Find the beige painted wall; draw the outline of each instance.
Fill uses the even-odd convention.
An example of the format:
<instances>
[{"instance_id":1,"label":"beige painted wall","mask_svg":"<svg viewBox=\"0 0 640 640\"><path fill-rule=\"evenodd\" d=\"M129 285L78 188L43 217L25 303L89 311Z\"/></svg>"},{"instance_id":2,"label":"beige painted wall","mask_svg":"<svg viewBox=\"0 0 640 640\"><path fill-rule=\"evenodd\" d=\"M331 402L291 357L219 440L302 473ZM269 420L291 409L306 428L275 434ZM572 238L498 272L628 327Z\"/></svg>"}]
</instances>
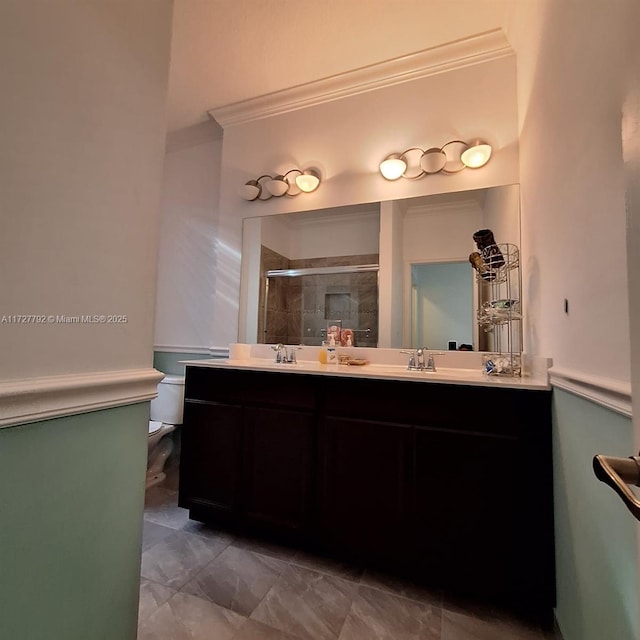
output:
<instances>
[{"instance_id":1,"label":"beige painted wall","mask_svg":"<svg viewBox=\"0 0 640 640\"><path fill-rule=\"evenodd\" d=\"M628 65L637 44L631 30L634 1L618 0L610 3L589 0L580 2L518 3L514 10L508 35L517 51L523 217L522 237L525 268L526 341L533 352L552 355L555 365L620 380L630 380L628 286L626 252L626 229L621 127L622 105L633 75ZM563 298L569 300L569 315L564 314Z\"/></svg>"},{"instance_id":2,"label":"beige painted wall","mask_svg":"<svg viewBox=\"0 0 640 640\"><path fill-rule=\"evenodd\" d=\"M0 239L1 304L0 315L31 314L44 316L45 323L0 323L0 379L151 367L152 359L158 224L165 138L165 113L172 3L168 0L157 1L152 12L145 3L105 2L2 2L0 9L0 56L2 60L0 119L3 143L0 158L0 208L2 212ZM126 316L126 322L103 324L66 324L45 320L50 316L95 315Z\"/></svg>"},{"instance_id":3,"label":"beige painted wall","mask_svg":"<svg viewBox=\"0 0 640 640\"><path fill-rule=\"evenodd\" d=\"M205 349L213 344L214 293L216 288L216 271L218 203L222 139L196 141L189 146L169 150L165 158L162 206L158 253L157 302L155 312L155 349L161 351L168 348L179 351L191 348Z\"/></svg>"}]
</instances>

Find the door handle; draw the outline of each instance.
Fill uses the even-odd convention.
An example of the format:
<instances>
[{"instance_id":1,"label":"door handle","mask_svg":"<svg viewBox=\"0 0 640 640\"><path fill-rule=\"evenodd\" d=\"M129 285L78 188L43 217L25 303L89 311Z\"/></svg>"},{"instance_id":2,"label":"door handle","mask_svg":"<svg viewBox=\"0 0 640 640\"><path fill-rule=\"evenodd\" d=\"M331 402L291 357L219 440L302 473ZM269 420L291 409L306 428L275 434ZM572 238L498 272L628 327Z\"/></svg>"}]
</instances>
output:
<instances>
[{"instance_id":1,"label":"door handle","mask_svg":"<svg viewBox=\"0 0 640 640\"><path fill-rule=\"evenodd\" d=\"M609 486L617 493L634 516L640 521L640 501L628 487L629 483L640 487L640 456L635 456L627 458L622 458L600 455L596 455L593 459L593 466L594 472L597 478Z\"/></svg>"}]
</instances>

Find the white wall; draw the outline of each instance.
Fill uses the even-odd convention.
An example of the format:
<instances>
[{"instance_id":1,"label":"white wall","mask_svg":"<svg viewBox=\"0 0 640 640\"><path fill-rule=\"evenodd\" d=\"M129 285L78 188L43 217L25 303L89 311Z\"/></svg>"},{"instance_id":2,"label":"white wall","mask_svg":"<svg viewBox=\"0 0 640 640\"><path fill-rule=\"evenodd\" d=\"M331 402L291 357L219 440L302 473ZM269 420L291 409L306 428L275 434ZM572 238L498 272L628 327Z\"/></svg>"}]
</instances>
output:
<instances>
[{"instance_id":1,"label":"white wall","mask_svg":"<svg viewBox=\"0 0 640 640\"><path fill-rule=\"evenodd\" d=\"M105 2L6 2L1 5L0 26L1 87L0 114L2 149L0 156L0 208L2 212L0 236L0 271L2 275L1 315L36 314L45 316L126 315L126 323L98 324L29 323L0 325L0 379L23 378L79 372L150 368L152 356L158 224L162 170L171 14L171 2L160 0L151 12L144 3Z\"/></svg>"},{"instance_id":2,"label":"white wall","mask_svg":"<svg viewBox=\"0 0 640 640\"><path fill-rule=\"evenodd\" d=\"M531 352L552 355L555 365L621 380L630 380L625 213L621 137L621 112L630 77L627 65L635 46L629 30L631 6L638 3L622 0L611 3L589 0L585 2L547 2L518 4L508 34L518 53L518 96L521 137L521 172L523 219L522 236L525 270L526 342ZM569 315L564 314L563 299L569 299Z\"/></svg>"},{"instance_id":3,"label":"white wall","mask_svg":"<svg viewBox=\"0 0 640 640\"><path fill-rule=\"evenodd\" d=\"M517 186L486 190L482 205L482 227L493 229L496 243L511 243L520 247L521 243L520 228L520 216L513 213L520 213L520 190Z\"/></svg>"},{"instance_id":4,"label":"white wall","mask_svg":"<svg viewBox=\"0 0 640 640\"><path fill-rule=\"evenodd\" d=\"M416 207L409 206L404 219L403 237L404 259L408 263L462 260L467 260L470 252L474 250L473 233L483 226L482 210L475 199L447 204L439 204Z\"/></svg>"},{"instance_id":5,"label":"white wall","mask_svg":"<svg viewBox=\"0 0 640 640\"><path fill-rule=\"evenodd\" d=\"M403 319L409 315L403 312L403 280L404 272L403 225L407 207L406 203L402 201L381 202L380 214L379 295L379 314L378 347L399 348L408 344L403 339Z\"/></svg>"},{"instance_id":6,"label":"white wall","mask_svg":"<svg viewBox=\"0 0 640 640\"><path fill-rule=\"evenodd\" d=\"M626 228L625 197L633 192L637 171L625 174L621 117L630 97L639 95L640 65L637 40L640 6L635 0L518 3L512 6L508 35L517 52L525 306L526 340L532 352L552 356L555 371L569 371L580 391L591 390L624 389L631 377L630 338L640 335L638 311L629 315L629 284L637 283L636 258L627 263L626 240L637 250L637 233ZM631 421L599 406L595 401L583 400L555 388L553 396L555 531L558 600L557 617L565 640L599 640L605 637L635 640L640 636L639 612L637 523L612 491L593 477L590 459L597 453L624 456L633 455ZM569 300L569 315L564 314L563 299ZM638 351L634 353L634 371L638 371ZM554 384L561 384L561 375L553 374ZM638 416L634 420L638 434Z\"/></svg>"},{"instance_id":7,"label":"white wall","mask_svg":"<svg viewBox=\"0 0 640 640\"><path fill-rule=\"evenodd\" d=\"M263 217L262 228L262 243L277 252L292 260L311 258L369 254L379 253L379 203L373 203L362 207L344 207L324 210L314 213L305 212L302 216L295 215L269 216Z\"/></svg>"},{"instance_id":8,"label":"white wall","mask_svg":"<svg viewBox=\"0 0 640 640\"><path fill-rule=\"evenodd\" d=\"M245 217L387 200L517 182L517 123L514 64L512 56L496 60L271 117L228 127L225 131L223 147L219 238L221 250L217 262L225 261L225 269L219 268L215 309L225 319L216 324L216 343L231 341L230 321L236 327L241 231L241 219ZM452 139L478 137L486 136L496 149L490 163L480 171L465 171L452 175L434 175L422 180L402 180L391 183L380 177L378 163L389 153L417 145L441 145ZM285 171L293 166L316 166L321 170L323 181L315 192L291 198L273 198L267 201L245 202L237 194L238 186L267 172ZM482 87L469 101L469 87Z\"/></svg>"},{"instance_id":9,"label":"white wall","mask_svg":"<svg viewBox=\"0 0 640 640\"><path fill-rule=\"evenodd\" d=\"M159 244L157 304L155 318L155 349L159 351L168 350L187 351L191 349L205 350L214 344L214 296L216 288L217 222L222 139L205 139L212 137L210 133L204 133L205 140L195 140L195 144L168 150L165 159L163 200Z\"/></svg>"}]
</instances>

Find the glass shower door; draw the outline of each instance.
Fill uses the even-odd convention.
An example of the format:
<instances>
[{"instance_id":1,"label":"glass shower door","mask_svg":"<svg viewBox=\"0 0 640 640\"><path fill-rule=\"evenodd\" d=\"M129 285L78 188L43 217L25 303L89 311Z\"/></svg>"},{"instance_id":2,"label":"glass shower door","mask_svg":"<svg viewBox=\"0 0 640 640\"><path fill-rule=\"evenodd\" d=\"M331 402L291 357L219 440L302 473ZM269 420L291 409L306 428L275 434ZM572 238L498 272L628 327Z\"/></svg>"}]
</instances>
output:
<instances>
[{"instance_id":1,"label":"glass shower door","mask_svg":"<svg viewBox=\"0 0 640 640\"><path fill-rule=\"evenodd\" d=\"M353 346L377 346L378 332L378 265L351 265L347 266L273 270L267 271L264 285L265 291L262 314L262 342L270 343L300 344L317 347L326 338L330 327L336 327L342 336L350 335Z\"/></svg>"}]
</instances>

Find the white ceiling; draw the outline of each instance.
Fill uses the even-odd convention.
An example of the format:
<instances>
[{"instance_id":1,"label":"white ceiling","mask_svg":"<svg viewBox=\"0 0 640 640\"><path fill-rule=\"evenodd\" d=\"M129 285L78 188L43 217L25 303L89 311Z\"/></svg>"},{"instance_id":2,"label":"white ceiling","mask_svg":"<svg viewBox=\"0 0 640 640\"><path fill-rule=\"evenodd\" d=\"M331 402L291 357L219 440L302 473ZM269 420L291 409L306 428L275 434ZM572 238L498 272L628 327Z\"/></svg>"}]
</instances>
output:
<instances>
[{"instance_id":1,"label":"white ceiling","mask_svg":"<svg viewBox=\"0 0 640 640\"><path fill-rule=\"evenodd\" d=\"M169 83L167 127L171 133L208 121L208 110L328 77L440 45L499 27L505 27L507 3L524 0L175 0Z\"/></svg>"}]
</instances>

